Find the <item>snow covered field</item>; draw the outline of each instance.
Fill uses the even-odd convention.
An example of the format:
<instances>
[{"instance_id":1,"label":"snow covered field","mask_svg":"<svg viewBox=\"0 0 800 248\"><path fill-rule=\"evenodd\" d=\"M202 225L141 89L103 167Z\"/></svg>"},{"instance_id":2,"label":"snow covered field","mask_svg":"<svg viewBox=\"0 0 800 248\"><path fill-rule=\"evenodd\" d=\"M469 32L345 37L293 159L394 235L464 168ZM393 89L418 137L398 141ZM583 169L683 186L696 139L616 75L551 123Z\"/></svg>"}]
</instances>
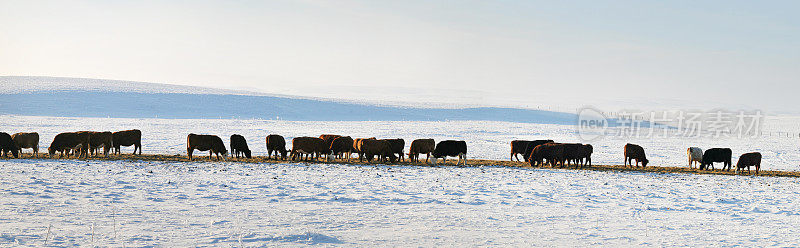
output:
<instances>
[{"instance_id":1,"label":"snow covered field","mask_svg":"<svg viewBox=\"0 0 800 248\"><path fill-rule=\"evenodd\" d=\"M202 246L240 247L317 245L334 246L529 246L789 246L800 244L795 229L800 223L800 180L793 178L630 173L490 167L481 168L280 164L196 163L0 160L0 224L0 245L39 247L47 240L51 246L173 246L177 247Z\"/></svg>"},{"instance_id":2,"label":"snow covered field","mask_svg":"<svg viewBox=\"0 0 800 248\"><path fill-rule=\"evenodd\" d=\"M800 244L794 230L800 220L800 179L701 175L633 173L491 167L434 167L327 165L321 164L271 164L97 161L0 159L0 246L43 246L45 241L56 246L88 245L111 246L231 246L240 247L317 245L322 246L576 246L790 246ZM507 159L510 139L548 139L579 143L574 126L493 122L302 122L263 120L192 120L2 116L1 132L38 131L41 135L41 147L47 147L56 133L68 131L142 129L144 153L185 154L185 136L190 132L222 135L227 145L227 136L236 132L244 135L257 156L265 153L263 138L273 132L287 137L314 136L324 133L348 134L356 137L462 139L468 141L470 158ZM797 138L767 137L756 139L648 139L628 140L612 138L595 142L594 163L621 163L621 146L628 141L644 145L653 165L683 165L686 146L731 146L736 154L757 150L765 154L764 170L798 170ZM770 118L764 129L790 131L797 127L797 118Z\"/></svg>"},{"instance_id":3,"label":"snow covered field","mask_svg":"<svg viewBox=\"0 0 800 248\"><path fill-rule=\"evenodd\" d=\"M282 134L289 144L293 137L306 136L317 137L321 134L340 134L354 137L405 138L407 147L414 138L432 138L438 141L449 139L465 140L468 144L469 158L509 160L510 141L516 139L552 139L558 142L583 142L576 134L576 127L572 125L539 124L487 121L298 121L215 119L162 119L106 118L35 117L25 116L0 116L4 120L0 127L0 131L10 133L35 131L40 133L40 147L48 147L56 133L81 130L114 131L137 128L143 131L143 153L162 154L186 154L186 135L190 133L219 135L227 145L230 135L234 133L244 135L255 155L266 155L265 137L270 134ZM757 151L763 154L762 168L770 170L800 171L800 139L796 135L800 130L800 118L788 117L769 117L764 124L764 131L795 132L790 136L769 136L743 139L683 138L679 137L661 138L630 138L610 137L590 143L594 146L593 162L601 164L622 164L622 147L628 142L643 145L653 166L683 166L687 164L686 147L695 146L705 149L713 147L729 147L733 149L735 163L741 153ZM129 153L134 148L123 148Z\"/></svg>"}]
</instances>

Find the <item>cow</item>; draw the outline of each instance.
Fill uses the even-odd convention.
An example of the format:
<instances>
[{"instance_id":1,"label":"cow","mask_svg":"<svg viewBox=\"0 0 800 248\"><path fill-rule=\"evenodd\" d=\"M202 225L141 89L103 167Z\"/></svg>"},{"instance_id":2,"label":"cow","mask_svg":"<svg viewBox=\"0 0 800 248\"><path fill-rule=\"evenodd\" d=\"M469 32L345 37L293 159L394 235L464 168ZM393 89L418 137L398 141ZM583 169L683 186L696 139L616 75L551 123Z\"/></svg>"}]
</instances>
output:
<instances>
[{"instance_id":1,"label":"cow","mask_svg":"<svg viewBox=\"0 0 800 248\"><path fill-rule=\"evenodd\" d=\"M275 159L278 159L278 155L280 152L280 159L285 160L287 155L287 151L285 147L286 144L283 136L274 134L271 134L266 137L266 143L268 154L268 158L271 158L274 150L275 154Z\"/></svg>"},{"instance_id":2,"label":"cow","mask_svg":"<svg viewBox=\"0 0 800 248\"><path fill-rule=\"evenodd\" d=\"M442 158L444 163L446 163L446 159L448 156L453 157L458 157L457 165L461 163L463 158L463 165L466 166L467 160L467 145L465 141L446 140L438 143L432 153L433 156L432 161L433 165L437 165L437 159Z\"/></svg>"},{"instance_id":3,"label":"cow","mask_svg":"<svg viewBox=\"0 0 800 248\"><path fill-rule=\"evenodd\" d=\"M748 175L750 172L750 166L755 166L755 174L758 174L760 169L762 156L761 153L757 152L750 152L752 153L748 153L742 154L737 162L737 167L735 172L738 174L740 170L741 170L746 167L748 171Z\"/></svg>"},{"instance_id":4,"label":"cow","mask_svg":"<svg viewBox=\"0 0 800 248\"><path fill-rule=\"evenodd\" d=\"M531 153L536 146L549 143L554 143L554 141L552 140L534 140L527 144L527 145L524 152L523 158L526 162L530 162L528 161L531 155Z\"/></svg>"},{"instance_id":5,"label":"cow","mask_svg":"<svg viewBox=\"0 0 800 248\"><path fill-rule=\"evenodd\" d=\"M187 152L189 160L191 161L193 152L195 149L199 151L209 151L209 159L212 159L212 155L216 155L217 159L225 161L227 154L227 150L221 138L215 135L201 135L190 133L187 137Z\"/></svg>"},{"instance_id":6,"label":"cow","mask_svg":"<svg viewBox=\"0 0 800 248\"><path fill-rule=\"evenodd\" d=\"M363 155L364 153L360 151L359 147L359 143L363 140L367 139L376 140L375 136L370 138L358 138L354 140L353 147L353 152L355 152L358 154L359 158L359 162L363 162Z\"/></svg>"},{"instance_id":7,"label":"cow","mask_svg":"<svg viewBox=\"0 0 800 248\"><path fill-rule=\"evenodd\" d=\"M120 131L112 133L112 141L114 149L113 154L121 154L121 146L134 146L133 154L136 154L137 150L138 150L140 156L142 152L141 149L141 143L142 131L135 129L129 130Z\"/></svg>"},{"instance_id":8,"label":"cow","mask_svg":"<svg viewBox=\"0 0 800 248\"><path fill-rule=\"evenodd\" d=\"M646 157L644 150L641 146L634 144L629 143L624 146L624 155L625 159L624 164L627 167L629 164L633 168L632 160L636 160L636 167L638 167L641 161L642 167L646 167L649 161Z\"/></svg>"},{"instance_id":9,"label":"cow","mask_svg":"<svg viewBox=\"0 0 800 248\"><path fill-rule=\"evenodd\" d=\"M0 151L2 151L3 157L8 157L8 153L10 152L14 158L18 158L19 156L19 152L18 154L19 149L15 144L13 141L12 136L7 133L3 132L0 132Z\"/></svg>"},{"instance_id":10,"label":"cow","mask_svg":"<svg viewBox=\"0 0 800 248\"><path fill-rule=\"evenodd\" d=\"M89 133L90 140L89 145L90 156L94 156L100 152L95 152L101 147L103 147L104 157L108 157L109 150L113 147L113 134L110 132L101 132L85 131Z\"/></svg>"},{"instance_id":11,"label":"cow","mask_svg":"<svg viewBox=\"0 0 800 248\"><path fill-rule=\"evenodd\" d=\"M246 140L242 135L236 134L234 134L230 136L230 144L231 155L235 157L235 158L239 158L241 154L242 155L247 158L252 158L251 155L251 151L248 147Z\"/></svg>"},{"instance_id":12,"label":"cow","mask_svg":"<svg viewBox=\"0 0 800 248\"><path fill-rule=\"evenodd\" d=\"M308 161L309 155L312 160L318 157L323 154L329 149L323 139L314 137L297 137L292 140L291 160L295 161L298 156L302 161L305 154Z\"/></svg>"},{"instance_id":13,"label":"cow","mask_svg":"<svg viewBox=\"0 0 800 248\"><path fill-rule=\"evenodd\" d=\"M367 160L367 163L371 163L371 162L375 155L378 155L381 162L385 161L388 158L391 163L395 162L397 157L394 154L392 150L392 145L389 141L385 140L367 139L361 139L358 144L359 152L363 153Z\"/></svg>"},{"instance_id":14,"label":"cow","mask_svg":"<svg viewBox=\"0 0 800 248\"><path fill-rule=\"evenodd\" d=\"M523 154L523 160L524 158L525 150L529 144L534 141L522 140L512 140L510 144L511 148L510 155L510 161L514 161L515 157L519 162L520 160L517 155L519 154Z\"/></svg>"},{"instance_id":15,"label":"cow","mask_svg":"<svg viewBox=\"0 0 800 248\"><path fill-rule=\"evenodd\" d=\"M353 149L353 145L354 141L350 136L341 136L343 137L338 137L333 140L329 148L332 155L338 156L346 158L347 162L350 162L351 157Z\"/></svg>"},{"instance_id":16,"label":"cow","mask_svg":"<svg viewBox=\"0 0 800 248\"><path fill-rule=\"evenodd\" d=\"M327 160L330 161L331 159L330 152L331 154L330 147L334 139L341 137L341 135L329 134L323 134L318 137L323 140L325 143L326 150L322 153L324 154L328 157Z\"/></svg>"},{"instance_id":17,"label":"cow","mask_svg":"<svg viewBox=\"0 0 800 248\"><path fill-rule=\"evenodd\" d=\"M591 165L591 155L593 152L593 147L587 143L586 145L578 143L579 144L563 144L564 148L563 159L568 163L574 163L578 168L578 166L582 168L587 164Z\"/></svg>"},{"instance_id":18,"label":"cow","mask_svg":"<svg viewBox=\"0 0 800 248\"><path fill-rule=\"evenodd\" d=\"M412 163L417 162L420 154L426 154L426 162L427 164L430 157L432 152L434 151L436 143L433 139L417 139L411 142L408 155Z\"/></svg>"},{"instance_id":19,"label":"cow","mask_svg":"<svg viewBox=\"0 0 800 248\"><path fill-rule=\"evenodd\" d=\"M52 158L56 152L61 152L61 158L63 158L66 151L67 157L69 157L69 152L74 150L77 154L79 158L82 157L88 157L88 152L90 141L90 136L88 132L67 132L65 133L61 133L55 136L54 140L48 148L49 157Z\"/></svg>"},{"instance_id":20,"label":"cow","mask_svg":"<svg viewBox=\"0 0 800 248\"><path fill-rule=\"evenodd\" d=\"M397 154L398 160L399 161L403 162L404 160L404 153L403 151L405 146L405 142L403 139L399 138L397 139L383 139L390 143L390 148L391 146L392 153Z\"/></svg>"},{"instance_id":21,"label":"cow","mask_svg":"<svg viewBox=\"0 0 800 248\"><path fill-rule=\"evenodd\" d=\"M727 167L729 170L731 166L732 152L731 148L712 148L705 151L702 157L702 162L700 168L701 170L705 169L709 166L713 168L713 163L718 162L723 162L723 171Z\"/></svg>"},{"instance_id":22,"label":"cow","mask_svg":"<svg viewBox=\"0 0 800 248\"><path fill-rule=\"evenodd\" d=\"M687 149L687 153L689 164L689 169L693 169L695 164L702 164L703 152L704 151L700 148L696 147L691 147Z\"/></svg>"},{"instance_id":23,"label":"cow","mask_svg":"<svg viewBox=\"0 0 800 248\"><path fill-rule=\"evenodd\" d=\"M29 133L24 133L16 133L11 136L14 144L18 150L18 153L22 154L22 149L27 149L29 148L33 150L34 156L38 158L39 140L39 134L35 132Z\"/></svg>"},{"instance_id":24,"label":"cow","mask_svg":"<svg viewBox=\"0 0 800 248\"><path fill-rule=\"evenodd\" d=\"M545 160L552 168L559 164L563 166L565 159L564 152L565 148L565 144L557 143L547 143L538 145L530 152L530 156L528 160L531 166L541 165L544 166Z\"/></svg>"}]
</instances>

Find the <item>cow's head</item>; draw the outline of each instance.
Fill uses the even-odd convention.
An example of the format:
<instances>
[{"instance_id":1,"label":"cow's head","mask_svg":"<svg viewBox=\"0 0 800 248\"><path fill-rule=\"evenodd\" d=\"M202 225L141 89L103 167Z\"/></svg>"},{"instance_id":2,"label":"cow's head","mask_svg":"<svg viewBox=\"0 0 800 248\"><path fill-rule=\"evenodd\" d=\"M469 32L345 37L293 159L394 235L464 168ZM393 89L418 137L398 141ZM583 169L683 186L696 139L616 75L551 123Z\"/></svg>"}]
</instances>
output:
<instances>
[{"instance_id":1,"label":"cow's head","mask_svg":"<svg viewBox=\"0 0 800 248\"><path fill-rule=\"evenodd\" d=\"M247 159L248 157L248 159L252 158L251 154L251 150L246 150L244 152Z\"/></svg>"},{"instance_id":2,"label":"cow's head","mask_svg":"<svg viewBox=\"0 0 800 248\"><path fill-rule=\"evenodd\" d=\"M51 146L52 147L48 147L49 158L52 158L56 151L56 149L55 148Z\"/></svg>"},{"instance_id":3,"label":"cow's head","mask_svg":"<svg viewBox=\"0 0 800 248\"><path fill-rule=\"evenodd\" d=\"M646 159L643 159L642 163L643 167L646 167L649 162L649 160L645 158Z\"/></svg>"}]
</instances>

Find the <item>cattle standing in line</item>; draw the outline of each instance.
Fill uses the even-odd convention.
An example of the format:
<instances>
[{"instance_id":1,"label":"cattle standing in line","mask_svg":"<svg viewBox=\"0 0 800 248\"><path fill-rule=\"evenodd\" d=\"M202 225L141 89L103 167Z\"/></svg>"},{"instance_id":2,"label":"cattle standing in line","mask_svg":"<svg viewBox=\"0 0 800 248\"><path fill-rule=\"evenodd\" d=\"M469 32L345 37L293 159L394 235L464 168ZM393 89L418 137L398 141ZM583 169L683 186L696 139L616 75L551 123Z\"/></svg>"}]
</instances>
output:
<instances>
[{"instance_id":1,"label":"cattle standing in line","mask_svg":"<svg viewBox=\"0 0 800 248\"><path fill-rule=\"evenodd\" d=\"M22 149L27 149L29 148L33 150L34 156L38 158L39 142L39 134L35 132L30 133L18 133L11 135L14 145L18 148L18 153L22 154Z\"/></svg>"},{"instance_id":2,"label":"cattle standing in line","mask_svg":"<svg viewBox=\"0 0 800 248\"><path fill-rule=\"evenodd\" d=\"M91 157L100 154L96 151L102 146L104 153L104 157L108 157L109 150L113 147L113 134L110 132L101 132L85 131L89 133L90 140L89 145L90 143L89 149Z\"/></svg>"},{"instance_id":3,"label":"cattle standing in line","mask_svg":"<svg viewBox=\"0 0 800 248\"><path fill-rule=\"evenodd\" d=\"M394 154L392 150L392 146L390 142L386 140L366 139L360 140L358 145L359 151L363 153L366 158L368 163L372 163L371 162L375 155L378 155L381 162L383 162L388 158L391 163L395 162L397 157Z\"/></svg>"},{"instance_id":4,"label":"cattle standing in line","mask_svg":"<svg viewBox=\"0 0 800 248\"><path fill-rule=\"evenodd\" d=\"M268 154L268 158L271 158L274 150L275 154L275 159L278 159L278 153L280 153L282 160L285 160L287 155L287 151L285 147L285 141L284 137L280 135L271 134L266 137L266 143Z\"/></svg>"},{"instance_id":5,"label":"cattle standing in line","mask_svg":"<svg viewBox=\"0 0 800 248\"><path fill-rule=\"evenodd\" d=\"M331 152L330 149L332 142L337 138L341 137L341 135L327 134L323 134L318 137L321 139L325 142L325 151L323 151L323 155L327 156L327 161L331 161L333 159L330 155Z\"/></svg>"},{"instance_id":6,"label":"cattle standing in line","mask_svg":"<svg viewBox=\"0 0 800 248\"><path fill-rule=\"evenodd\" d=\"M705 169L709 166L713 168L713 163L718 162L723 162L723 171L727 167L729 170L731 166L732 152L731 148L712 148L705 151L703 155L701 164L700 169Z\"/></svg>"},{"instance_id":7,"label":"cattle standing in line","mask_svg":"<svg viewBox=\"0 0 800 248\"><path fill-rule=\"evenodd\" d=\"M405 144L404 140L399 138L397 139L381 139L390 143L390 147L392 151L392 153L397 154L398 160L399 161L403 162L404 160L404 154L403 149L404 151Z\"/></svg>"},{"instance_id":8,"label":"cattle standing in line","mask_svg":"<svg viewBox=\"0 0 800 248\"><path fill-rule=\"evenodd\" d=\"M359 158L359 162L363 162L363 157L364 153L359 149L359 145L362 140L370 139L371 140L376 140L375 136L370 138L358 138L354 140L353 147L353 152L355 152L358 154Z\"/></svg>"},{"instance_id":9,"label":"cattle standing in line","mask_svg":"<svg viewBox=\"0 0 800 248\"><path fill-rule=\"evenodd\" d=\"M646 157L644 150L641 146L634 144L627 143L624 147L625 165L626 167L630 164L631 167L633 167L632 160L636 160L636 167L638 167L641 161L642 167L646 167L649 161Z\"/></svg>"},{"instance_id":10,"label":"cattle standing in line","mask_svg":"<svg viewBox=\"0 0 800 248\"><path fill-rule=\"evenodd\" d=\"M234 134L230 136L230 145L231 155L235 157L235 158L239 158L241 154L242 155L247 158L252 158L251 155L251 151L248 147L246 140L242 135Z\"/></svg>"},{"instance_id":11,"label":"cattle standing in line","mask_svg":"<svg viewBox=\"0 0 800 248\"><path fill-rule=\"evenodd\" d=\"M209 159L212 159L212 155L216 154L217 159L220 160L220 159L224 161L227 155L227 151L221 138L215 135L199 135L191 133L187 137L187 152L189 160L191 161L193 152L195 149L199 151L209 151ZM220 154L222 155L220 158Z\"/></svg>"},{"instance_id":12,"label":"cattle standing in line","mask_svg":"<svg viewBox=\"0 0 800 248\"><path fill-rule=\"evenodd\" d=\"M418 162L419 156L421 154L426 154L426 164L435 148L435 141L432 139L417 139L412 142L410 146L408 155L412 163Z\"/></svg>"},{"instance_id":13,"label":"cattle standing in line","mask_svg":"<svg viewBox=\"0 0 800 248\"><path fill-rule=\"evenodd\" d=\"M700 148L696 147L691 147L687 149L687 154L689 162L689 168L693 169L695 164L702 164L703 152L704 151Z\"/></svg>"},{"instance_id":14,"label":"cattle standing in line","mask_svg":"<svg viewBox=\"0 0 800 248\"><path fill-rule=\"evenodd\" d=\"M297 137L292 140L291 159L294 161L299 157L302 161L305 154L305 160L309 160L309 156L313 160L316 158L318 158L328 150L328 148L324 140L320 138L312 137Z\"/></svg>"},{"instance_id":15,"label":"cattle standing in line","mask_svg":"<svg viewBox=\"0 0 800 248\"><path fill-rule=\"evenodd\" d=\"M18 152L19 148L15 145L12 138L9 134L4 132L0 132L0 151L2 151L3 157L8 157L8 153L11 152L11 153L14 158L18 158L19 157L19 153Z\"/></svg>"},{"instance_id":16,"label":"cattle standing in line","mask_svg":"<svg viewBox=\"0 0 800 248\"><path fill-rule=\"evenodd\" d=\"M755 174L758 174L760 169L762 156L759 152L751 152L753 153L748 153L742 154L737 162L736 174L737 173L738 174L740 170L746 167L748 171L748 175L750 172L750 166L755 166Z\"/></svg>"},{"instance_id":17,"label":"cattle standing in line","mask_svg":"<svg viewBox=\"0 0 800 248\"><path fill-rule=\"evenodd\" d=\"M534 140L527 144L527 145L524 152L523 159L527 162L528 162L532 152L536 146L549 143L554 143L554 141L552 140Z\"/></svg>"},{"instance_id":18,"label":"cattle standing in line","mask_svg":"<svg viewBox=\"0 0 800 248\"><path fill-rule=\"evenodd\" d=\"M463 165L466 166L467 160L467 145L465 141L447 140L438 143L435 148L432 154L433 156L432 161L435 166L438 158L442 158L446 164L446 159L448 156L453 157L458 157L457 165L461 163L463 158Z\"/></svg>"},{"instance_id":19,"label":"cattle standing in line","mask_svg":"<svg viewBox=\"0 0 800 248\"><path fill-rule=\"evenodd\" d=\"M331 143L330 147L331 155L334 155L338 157L342 157L346 158L347 162L350 162L353 149L353 144L354 140L349 136L343 136L334 139Z\"/></svg>"},{"instance_id":20,"label":"cattle standing in line","mask_svg":"<svg viewBox=\"0 0 800 248\"><path fill-rule=\"evenodd\" d=\"M546 144L537 145L531 152L529 159L531 166L541 165L544 166L545 160L552 167L554 167L560 163L563 167L565 161L564 157L564 151L565 145L558 143L544 143Z\"/></svg>"},{"instance_id":21,"label":"cattle standing in line","mask_svg":"<svg viewBox=\"0 0 800 248\"><path fill-rule=\"evenodd\" d=\"M132 154L136 154L137 150L138 150L140 156L142 152L141 149L141 140L142 132L136 129L130 130L120 131L112 133L112 141L114 149L113 154L121 154L121 146L134 146L134 150Z\"/></svg>"},{"instance_id":22,"label":"cattle standing in line","mask_svg":"<svg viewBox=\"0 0 800 248\"><path fill-rule=\"evenodd\" d=\"M69 153L74 150L78 157L88 157L88 152L90 141L90 137L88 132L68 132L66 133L61 133L55 136L54 140L48 148L48 152L51 159L56 152L61 152L61 158L63 158L66 151L67 157L69 157Z\"/></svg>"}]
</instances>

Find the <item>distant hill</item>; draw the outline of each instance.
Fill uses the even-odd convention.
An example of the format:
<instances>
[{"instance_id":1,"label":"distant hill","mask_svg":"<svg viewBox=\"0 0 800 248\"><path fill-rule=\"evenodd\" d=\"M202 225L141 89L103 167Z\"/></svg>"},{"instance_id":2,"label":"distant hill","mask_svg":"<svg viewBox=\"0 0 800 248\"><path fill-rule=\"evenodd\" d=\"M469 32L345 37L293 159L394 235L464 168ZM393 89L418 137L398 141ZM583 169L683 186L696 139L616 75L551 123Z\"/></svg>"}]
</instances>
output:
<instances>
[{"instance_id":1,"label":"distant hill","mask_svg":"<svg viewBox=\"0 0 800 248\"><path fill-rule=\"evenodd\" d=\"M241 91L151 83L111 80L71 78L0 76L0 114L43 116L84 117L159 118L237 118L276 119L306 121L347 121L388 120L431 121L456 120L481 120L574 125L577 118L575 114L526 109L490 107L450 108L434 108L391 106L352 102L335 99L319 99Z\"/></svg>"}]
</instances>

